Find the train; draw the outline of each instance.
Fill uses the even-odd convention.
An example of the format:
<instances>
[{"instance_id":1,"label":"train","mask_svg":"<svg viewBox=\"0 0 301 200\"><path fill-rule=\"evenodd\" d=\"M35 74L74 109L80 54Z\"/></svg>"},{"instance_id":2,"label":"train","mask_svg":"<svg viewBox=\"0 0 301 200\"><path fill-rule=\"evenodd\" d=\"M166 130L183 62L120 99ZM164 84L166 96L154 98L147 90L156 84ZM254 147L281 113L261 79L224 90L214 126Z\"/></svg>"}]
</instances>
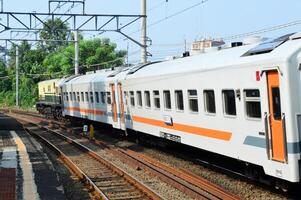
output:
<instances>
[{"instance_id":1,"label":"train","mask_svg":"<svg viewBox=\"0 0 301 200\"><path fill-rule=\"evenodd\" d=\"M290 183L300 183L301 163L300 159L301 111L301 33L294 33L285 35L275 39L267 39L252 43L217 48L213 51L180 58L157 62L151 62L128 67L123 67L101 70L60 80L58 95L61 100L59 108L62 117L88 120L110 125L115 129L126 131L131 130L135 132L173 141L220 155L238 160L254 167L248 173L255 177L258 173L257 169L261 169L265 176L269 177L277 187L286 190ZM41 108L46 106L40 104L36 107L43 112Z\"/></svg>"}]
</instances>

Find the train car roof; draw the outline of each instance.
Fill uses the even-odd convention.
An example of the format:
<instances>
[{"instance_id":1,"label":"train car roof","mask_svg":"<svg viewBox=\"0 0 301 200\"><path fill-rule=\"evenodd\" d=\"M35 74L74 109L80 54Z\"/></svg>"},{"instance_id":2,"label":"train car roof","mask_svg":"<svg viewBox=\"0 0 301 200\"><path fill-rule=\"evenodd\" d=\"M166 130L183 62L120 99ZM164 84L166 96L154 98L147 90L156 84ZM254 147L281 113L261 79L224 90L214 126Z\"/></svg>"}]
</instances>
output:
<instances>
[{"instance_id":1,"label":"train car roof","mask_svg":"<svg viewBox=\"0 0 301 200\"><path fill-rule=\"evenodd\" d=\"M252 63L262 63L260 62L272 63L284 61L297 50L301 48L301 39L288 39L292 35L288 35L287 40L282 43L277 43L277 40L271 41L271 44L265 43L261 43L225 49L213 52L205 53L189 57L181 58L169 61L162 62L149 65L138 70L134 73L127 76L127 79L141 78L169 74L187 73L191 72L204 71L219 69L236 66L241 66L246 65ZM262 53L258 53L258 52L262 46ZM252 49L256 53L252 55Z\"/></svg>"},{"instance_id":2,"label":"train car roof","mask_svg":"<svg viewBox=\"0 0 301 200\"><path fill-rule=\"evenodd\" d=\"M122 68L117 68L113 70L102 70L94 73L78 76L73 78L67 82L65 82L65 85L70 85L95 83L96 82L105 82L111 80L115 80L125 76L129 68L121 67Z\"/></svg>"},{"instance_id":3,"label":"train car roof","mask_svg":"<svg viewBox=\"0 0 301 200\"><path fill-rule=\"evenodd\" d=\"M62 80L60 79L52 79L48 80L40 81L39 84L44 84L54 82L58 82Z\"/></svg>"}]
</instances>

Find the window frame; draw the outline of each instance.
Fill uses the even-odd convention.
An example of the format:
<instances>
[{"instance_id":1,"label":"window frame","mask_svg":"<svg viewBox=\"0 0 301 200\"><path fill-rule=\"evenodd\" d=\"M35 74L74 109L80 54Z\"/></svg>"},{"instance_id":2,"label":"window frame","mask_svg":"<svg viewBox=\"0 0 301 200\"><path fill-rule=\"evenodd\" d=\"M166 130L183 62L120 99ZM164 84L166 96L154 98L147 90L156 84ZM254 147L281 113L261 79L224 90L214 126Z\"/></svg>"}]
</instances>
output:
<instances>
[{"instance_id":1,"label":"window frame","mask_svg":"<svg viewBox=\"0 0 301 200\"><path fill-rule=\"evenodd\" d=\"M273 112L272 116L275 121L282 121L282 108L283 110L281 103L281 96L280 87L278 86L272 86L271 88L272 98L271 96L272 100L272 106ZM279 102L277 103L275 102L276 98L274 97L278 97Z\"/></svg>"},{"instance_id":2,"label":"window frame","mask_svg":"<svg viewBox=\"0 0 301 200\"><path fill-rule=\"evenodd\" d=\"M88 102L93 103L94 103L94 93L92 91L88 94L91 94L89 95L90 101Z\"/></svg>"},{"instance_id":3,"label":"window frame","mask_svg":"<svg viewBox=\"0 0 301 200\"><path fill-rule=\"evenodd\" d=\"M85 102L84 93L85 92L81 92L81 101L84 102Z\"/></svg>"},{"instance_id":4,"label":"window frame","mask_svg":"<svg viewBox=\"0 0 301 200\"><path fill-rule=\"evenodd\" d=\"M172 110L171 94L170 90L163 90L163 94L164 108L165 110L170 111ZM167 107L166 96L167 92L169 95L169 100L168 98L169 102L169 107Z\"/></svg>"},{"instance_id":5,"label":"window frame","mask_svg":"<svg viewBox=\"0 0 301 200\"><path fill-rule=\"evenodd\" d=\"M85 101L88 102L89 102L89 93L87 92L85 92Z\"/></svg>"},{"instance_id":6,"label":"window frame","mask_svg":"<svg viewBox=\"0 0 301 200\"><path fill-rule=\"evenodd\" d=\"M143 104L142 97L142 92L140 91L136 91L137 105L138 108L142 108Z\"/></svg>"},{"instance_id":7,"label":"window frame","mask_svg":"<svg viewBox=\"0 0 301 200\"><path fill-rule=\"evenodd\" d=\"M112 96L110 91L107 91L106 94L106 101L108 105L111 105L112 103Z\"/></svg>"},{"instance_id":8,"label":"window frame","mask_svg":"<svg viewBox=\"0 0 301 200\"><path fill-rule=\"evenodd\" d=\"M216 102L215 91L214 89L204 89L203 92L204 107L204 111L206 115L216 116L217 112ZM214 112L209 112L208 109L207 103L208 103L206 99L207 99L206 96L207 96L207 92L213 92L214 102Z\"/></svg>"},{"instance_id":9,"label":"window frame","mask_svg":"<svg viewBox=\"0 0 301 200\"><path fill-rule=\"evenodd\" d=\"M145 106L147 109L151 109L151 94L149 90L145 91L144 91L145 105ZM148 93L148 98L147 96Z\"/></svg>"},{"instance_id":10,"label":"window frame","mask_svg":"<svg viewBox=\"0 0 301 200\"><path fill-rule=\"evenodd\" d=\"M76 100L77 96L76 98L76 92L71 93L73 94L73 101L76 102L77 102L77 98Z\"/></svg>"},{"instance_id":11,"label":"window frame","mask_svg":"<svg viewBox=\"0 0 301 200\"><path fill-rule=\"evenodd\" d=\"M77 102L80 102L80 93L78 92L76 92L77 98Z\"/></svg>"},{"instance_id":12,"label":"window frame","mask_svg":"<svg viewBox=\"0 0 301 200\"><path fill-rule=\"evenodd\" d=\"M187 92L187 96L188 102L189 112L194 114L198 114L200 109L199 106L198 90L196 89L188 89ZM197 111L193 111L190 103L191 101L192 100L196 100L197 104ZM191 95L190 93L191 91L195 91L196 93L196 95Z\"/></svg>"},{"instance_id":13,"label":"window frame","mask_svg":"<svg viewBox=\"0 0 301 200\"><path fill-rule=\"evenodd\" d=\"M100 92L101 96L101 100L100 98L102 104L106 104L106 93L103 91Z\"/></svg>"},{"instance_id":14,"label":"window frame","mask_svg":"<svg viewBox=\"0 0 301 200\"><path fill-rule=\"evenodd\" d=\"M237 112L236 97L236 93L234 89L222 89L221 93L222 95L223 112L223 113L225 117L233 118L236 118L237 116ZM226 104L225 93L228 92L230 91L233 92L234 96L235 113L236 114L230 114L226 112Z\"/></svg>"},{"instance_id":15,"label":"window frame","mask_svg":"<svg viewBox=\"0 0 301 200\"><path fill-rule=\"evenodd\" d=\"M245 114L244 114L246 119L248 120L257 121L261 121L262 119L262 105L260 89L256 88L257 89L253 88L249 88L247 89L243 89L244 101L244 108ZM260 108L260 117L252 117L248 116L247 106L247 102L259 102ZM246 92L246 91L250 91L251 90L257 90L259 93L259 97L247 97Z\"/></svg>"},{"instance_id":16,"label":"window frame","mask_svg":"<svg viewBox=\"0 0 301 200\"><path fill-rule=\"evenodd\" d=\"M97 91L94 92L95 99L95 103L99 104L100 103L99 92Z\"/></svg>"},{"instance_id":17,"label":"window frame","mask_svg":"<svg viewBox=\"0 0 301 200\"><path fill-rule=\"evenodd\" d=\"M133 91L129 91L130 102L130 106L133 107L135 107L135 92Z\"/></svg>"},{"instance_id":18,"label":"window frame","mask_svg":"<svg viewBox=\"0 0 301 200\"><path fill-rule=\"evenodd\" d=\"M175 97L175 107L177 112L183 112L185 111L184 98L184 94L183 90L179 89L178 89L174 91ZM178 102L179 98L177 97L179 97L177 93L180 92L182 93L182 107L184 108L180 109L179 106L179 100Z\"/></svg>"},{"instance_id":19,"label":"window frame","mask_svg":"<svg viewBox=\"0 0 301 200\"><path fill-rule=\"evenodd\" d=\"M156 110L160 110L161 108L160 95L160 91L158 90L153 90L153 101L154 109ZM156 107L156 99L160 100L158 101L159 103ZM155 94L155 92L158 92L158 94Z\"/></svg>"},{"instance_id":20,"label":"window frame","mask_svg":"<svg viewBox=\"0 0 301 200\"><path fill-rule=\"evenodd\" d=\"M72 92L69 92L69 97L70 101L74 101L73 100Z\"/></svg>"}]
</instances>

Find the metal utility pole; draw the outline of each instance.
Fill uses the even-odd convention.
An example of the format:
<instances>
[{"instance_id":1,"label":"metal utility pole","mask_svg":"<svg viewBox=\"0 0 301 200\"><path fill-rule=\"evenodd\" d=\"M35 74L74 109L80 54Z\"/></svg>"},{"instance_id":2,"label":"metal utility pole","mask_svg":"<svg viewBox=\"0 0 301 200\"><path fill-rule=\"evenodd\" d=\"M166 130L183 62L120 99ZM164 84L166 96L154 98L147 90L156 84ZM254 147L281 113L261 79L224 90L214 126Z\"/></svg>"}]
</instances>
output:
<instances>
[{"instance_id":1,"label":"metal utility pole","mask_svg":"<svg viewBox=\"0 0 301 200\"><path fill-rule=\"evenodd\" d=\"M16 46L16 107L19 107L19 48L20 47Z\"/></svg>"},{"instance_id":2,"label":"metal utility pole","mask_svg":"<svg viewBox=\"0 0 301 200\"><path fill-rule=\"evenodd\" d=\"M141 15L143 16L141 20L141 52L141 63L143 64L147 62L147 28L146 13L146 9L147 5L146 4L146 0L141 0Z\"/></svg>"},{"instance_id":3,"label":"metal utility pole","mask_svg":"<svg viewBox=\"0 0 301 200\"><path fill-rule=\"evenodd\" d=\"M75 61L74 59L75 65L75 75L78 75L79 73L79 45L78 34L78 30L77 30L75 31L74 32L74 37L75 53Z\"/></svg>"},{"instance_id":4,"label":"metal utility pole","mask_svg":"<svg viewBox=\"0 0 301 200\"><path fill-rule=\"evenodd\" d=\"M127 41L127 67L129 67L129 41Z\"/></svg>"}]
</instances>

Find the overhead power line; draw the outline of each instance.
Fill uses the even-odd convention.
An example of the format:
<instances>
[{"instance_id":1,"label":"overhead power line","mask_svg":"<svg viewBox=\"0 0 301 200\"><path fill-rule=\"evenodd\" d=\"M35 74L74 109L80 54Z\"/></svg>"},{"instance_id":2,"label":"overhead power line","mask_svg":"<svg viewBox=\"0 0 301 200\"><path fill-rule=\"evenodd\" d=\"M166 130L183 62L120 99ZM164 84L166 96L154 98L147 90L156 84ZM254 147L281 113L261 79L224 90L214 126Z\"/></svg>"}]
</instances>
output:
<instances>
[{"instance_id":1,"label":"overhead power line","mask_svg":"<svg viewBox=\"0 0 301 200\"><path fill-rule=\"evenodd\" d=\"M168 16L166 16L166 17L154 22L155 23L151 23L148 27L151 27L163 22L164 21L168 20L169 19L179 15L198 6L200 6L200 5L205 3L209 1L210 0L203 0L200 2L195 4L184 9L174 13Z\"/></svg>"},{"instance_id":2,"label":"overhead power line","mask_svg":"<svg viewBox=\"0 0 301 200\"><path fill-rule=\"evenodd\" d=\"M253 31L240 34L238 34L230 36L223 37L220 39L226 40L230 40L234 39L243 38L249 36L260 34L268 32L270 32L282 29L289 27L296 26L301 24L301 20L297 20L295 21L289 22L287 23L274 26L260 29L258 30Z\"/></svg>"},{"instance_id":3,"label":"overhead power line","mask_svg":"<svg viewBox=\"0 0 301 200\"><path fill-rule=\"evenodd\" d=\"M147 24L147 28L149 28L156 25L161 23L172 18L190 10L205 3L209 1L210 0L202 0L201 2L197 3L186 8L176 12L163 18L148 25ZM137 29L137 30L130 33L129 35L132 35L136 33L141 31L141 29ZM122 39L121 37L120 39Z\"/></svg>"}]
</instances>

